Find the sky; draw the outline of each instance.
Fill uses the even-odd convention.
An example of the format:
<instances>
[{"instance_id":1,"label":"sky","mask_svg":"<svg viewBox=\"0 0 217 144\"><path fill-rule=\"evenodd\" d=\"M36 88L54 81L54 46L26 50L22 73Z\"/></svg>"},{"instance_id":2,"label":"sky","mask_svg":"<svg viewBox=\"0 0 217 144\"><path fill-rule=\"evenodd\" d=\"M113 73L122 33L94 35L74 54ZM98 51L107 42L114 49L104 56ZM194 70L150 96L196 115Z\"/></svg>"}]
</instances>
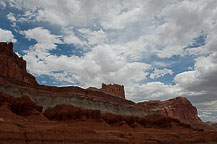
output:
<instances>
[{"instance_id":1,"label":"sky","mask_svg":"<svg viewBox=\"0 0 217 144\"><path fill-rule=\"evenodd\" d=\"M217 0L108 0L11 0L0 0L0 41L14 42L14 50L19 56L24 58L27 62L27 71L34 75L39 83L44 85L61 86L66 86L70 85L79 86L83 88L94 87L100 88L102 83L113 83L120 84L125 86L126 98L135 102L139 102L149 100L165 100L179 96L187 97L197 108L200 118L205 121L210 121L217 122Z\"/></svg>"}]
</instances>

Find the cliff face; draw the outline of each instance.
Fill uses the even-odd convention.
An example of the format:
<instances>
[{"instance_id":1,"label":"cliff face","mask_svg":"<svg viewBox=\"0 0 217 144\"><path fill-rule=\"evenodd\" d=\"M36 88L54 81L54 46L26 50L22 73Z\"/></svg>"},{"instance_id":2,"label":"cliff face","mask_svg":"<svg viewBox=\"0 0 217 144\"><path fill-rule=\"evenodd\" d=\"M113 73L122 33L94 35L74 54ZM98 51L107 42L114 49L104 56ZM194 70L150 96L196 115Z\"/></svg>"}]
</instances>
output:
<instances>
[{"instance_id":1,"label":"cliff face","mask_svg":"<svg viewBox=\"0 0 217 144\"><path fill-rule=\"evenodd\" d=\"M184 122L201 121L197 114L197 110L196 107L192 106L192 105L186 98L182 97L178 97L165 101L152 101L139 103L137 104L143 107L151 112L155 112L163 114L171 117L176 118Z\"/></svg>"},{"instance_id":2,"label":"cliff face","mask_svg":"<svg viewBox=\"0 0 217 144\"><path fill-rule=\"evenodd\" d=\"M16 55L13 51L13 43L8 43L8 44L4 42L0 42L0 75L5 77L10 78L27 83L34 85L38 85L37 80L36 82L35 77L28 73L27 74L26 67L26 61Z\"/></svg>"},{"instance_id":3,"label":"cliff face","mask_svg":"<svg viewBox=\"0 0 217 144\"><path fill-rule=\"evenodd\" d=\"M59 143L74 143L81 144L85 143L89 144L96 143L100 144L107 143L131 144L136 143L140 144L145 143L178 143L187 143L210 142L217 141L217 132L206 132L200 131L190 127L193 126L182 122L195 122L200 121L197 115L197 111L186 98L180 97L163 102L157 101L145 102L137 104L131 101L125 99L124 91L124 87L119 85L102 85L102 89L91 88L85 89L78 87L57 87L38 85L34 77L26 72L26 63L23 59L18 57L13 51L13 43L0 43L0 133L0 143L26 144ZM205 129L208 126L204 125ZM201 125L202 122L197 124Z\"/></svg>"},{"instance_id":4,"label":"cliff face","mask_svg":"<svg viewBox=\"0 0 217 144\"><path fill-rule=\"evenodd\" d=\"M34 86L34 87L28 84L15 81L7 81L3 78L5 77L0 77L0 91L13 96L16 97L21 97L26 96L30 97L33 101L37 103L38 105L43 106L43 110L46 110L48 108L52 108L56 106L57 105L63 104L70 105L87 109L99 110L106 113L110 113L122 115L129 115L142 117L148 114L147 113L142 107L141 107L135 104L134 102L130 101L110 95L100 91L88 89L84 89L77 87L60 87L38 86Z\"/></svg>"},{"instance_id":5,"label":"cliff face","mask_svg":"<svg viewBox=\"0 0 217 144\"><path fill-rule=\"evenodd\" d=\"M70 144L74 143L79 144L136 144L152 143L155 144L171 144L176 143L176 144L204 142L205 143L217 141L217 132L210 132L196 131L185 124L181 123L176 119L174 119L160 115L147 116L143 118L128 116L123 116L111 114L104 114L96 110L87 110L71 106L61 105L55 106L55 108L48 108L43 115L40 107L27 97L17 98L0 92L0 143L5 144L13 143L14 144L57 144L61 143ZM48 120L45 116L49 118Z\"/></svg>"},{"instance_id":6,"label":"cliff face","mask_svg":"<svg viewBox=\"0 0 217 144\"><path fill-rule=\"evenodd\" d=\"M157 143L166 144L198 143L201 142L205 143L217 141L217 133L214 131L205 132L192 129L189 125L181 123L179 120L161 115L148 115L142 118L130 116L123 116L106 113L102 113L98 110L89 110L67 105L58 105L53 108L48 108L43 114L41 107L36 104L28 97L17 98L0 92L0 139L1 143L28 144L45 144L52 143L56 144L61 143L72 144L70 143L83 144L83 143L90 144L117 144L141 144L148 143L159 144Z\"/></svg>"},{"instance_id":7,"label":"cliff face","mask_svg":"<svg viewBox=\"0 0 217 144\"><path fill-rule=\"evenodd\" d=\"M15 97L29 97L35 102L39 105L43 107L43 111L48 108L52 108L58 105L64 104L79 107L86 109L99 110L102 112L128 116L134 116L143 117L149 114L155 113L162 114L184 121L186 120L191 121L200 121L197 115L197 111L186 98L177 98L170 100L162 102L147 102L136 104L131 101L125 100L124 86L119 85L115 84L111 85L102 84L102 88L98 89L94 88L84 89L77 87L60 87L42 86L38 84L33 76L26 71L26 63L23 59L18 57L13 51L13 43L0 43L0 91Z\"/></svg>"},{"instance_id":8,"label":"cliff face","mask_svg":"<svg viewBox=\"0 0 217 144\"><path fill-rule=\"evenodd\" d=\"M103 90L89 89L84 89L77 87L60 87L42 86L38 84L33 76L26 71L26 63L23 59L18 57L13 51L13 43L6 44L8 43L0 43L0 91L15 97L29 97L40 106L43 106L43 110L54 107L59 104L63 104L72 105L77 107L81 107L86 109L101 110L102 112L118 114L125 115L130 115L137 116L141 117L147 114L145 110L144 110L138 106L133 102L124 99L124 86L114 85L103 86Z\"/></svg>"}]
</instances>

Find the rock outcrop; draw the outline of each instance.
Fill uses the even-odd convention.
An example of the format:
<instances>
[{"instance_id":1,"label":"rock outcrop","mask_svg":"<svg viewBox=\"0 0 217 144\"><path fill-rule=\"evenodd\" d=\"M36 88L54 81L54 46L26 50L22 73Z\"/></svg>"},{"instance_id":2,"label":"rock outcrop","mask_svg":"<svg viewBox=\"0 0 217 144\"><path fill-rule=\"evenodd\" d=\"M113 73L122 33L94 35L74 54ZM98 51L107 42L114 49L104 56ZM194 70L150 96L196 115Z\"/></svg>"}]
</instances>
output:
<instances>
[{"instance_id":1,"label":"rock outcrop","mask_svg":"<svg viewBox=\"0 0 217 144\"><path fill-rule=\"evenodd\" d=\"M102 83L102 88L100 90L111 95L125 99L125 95L124 86L122 85L115 84L111 84L105 85L107 84Z\"/></svg>"},{"instance_id":2,"label":"rock outcrop","mask_svg":"<svg viewBox=\"0 0 217 144\"><path fill-rule=\"evenodd\" d=\"M80 144L87 143L117 143L121 144L146 143L180 143L217 142L217 132L213 131L205 132L201 129L192 128L192 123L196 122L196 125L207 127L207 125L201 121L197 115L197 109L185 98L180 97L166 101L154 101L139 103L137 104L131 101L125 99L124 90L124 86L116 85L107 85L103 84L101 89L93 88L83 89L79 87L72 86L68 87L56 87L39 85L33 76L26 71L26 63L23 59L18 57L13 51L13 43L0 43L0 133L0 143L24 143L28 144L39 143L76 143ZM191 124L186 124L186 122Z\"/></svg>"},{"instance_id":3,"label":"rock outcrop","mask_svg":"<svg viewBox=\"0 0 217 144\"><path fill-rule=\"evenodd\" d=\"M37 81L36 81L35 77L28 73L27 74L26 67L26 62L21 56L21 58L14 53L13 50L13 43L10 43L0 42L0 76L4 76L5 77L10 78L27 83L34 85L38 85Z\"/></svg>"},{"instance_id":4,"label":"rock outcrop","mask_svg":"<svg viewBox=\"0 0 217 144\"><path fill-rule=\"evenodd\" d=\"M34 77L26 71L26 63L23 59L18 57L13 51L13 43L0 43L0 91L13 96L18 97L28 97L32 100L39 105L43 107L43 110L54 107L61 104L70 105L86 109L99 110L105 113L110 113L127 116L132 116L143 117L148 114L155 113L164 114L171 117L176 118L183 121L198 121L200 120L197 115L197 111L186 98L179 97L174 99L162 102L147 102L136 104L134 102L126 100L125 97L124 86L115 84L110 85L103 84L101 89L92 88L84 89L77 87L55 87L38 85ZM28 99L24 99L24 104L28 103ZM11 77L11 80L7 79Z\"/></svg>"},{"instance_id":5,"label":"rock outcrop","mask_svg":"<svg viewBox=\"0 0 217 144\"><path fill-rule=\"evenodd\" d=\"M95 143L102 144L110 144L114 143L123 144L137 144L150 143L157 144L159 143L164 144L177 143L175 144L190 143L197 143L201 142L205 143L217 141L217 133L214 131L208 131L206 132L193 129L188 125L179 122L179 120L162 115L148 115L142 118L127 116L123 116L106 113L101 113L100 111L84 109L68 105L58 105L54 108L50 108L45 111L44 115L39 111L37 112L41 114L35 115L31 108L37 110L38 106L28 98L24 97L20 98L15 98L11 96L0 92L1 101L0 110L0 143L29 144L37 143L38 144L55 143L53 144L61 143L65 143L69 144L73 143L82 144L84 143L89 144ZM27 109L21 108L19 112L11 110L12 104L24 106ZM50 120L50 121L44 117L45 114Z\"/></svg>"},{"instance_id":6,"label":"rock outcrop","mask_svg":"<svg viewBox=\"0 0 217 144\"><path fill-rule=\"evenodd\" d=\"M120 98L125 99L125 92L124 87L123 85L115 84L106 84L102 83L102 87L98 89L99 88L91 87L87 88L90 90L102 92L112 96Z\"/></svg>"},{"instance_id":7,"label":"rock outcrop","mask_svg":"<svg viewBox=\"0 0 217 144\"><path fill-rule=\"evenodd\" d=\"M151 101L139 103L137 104L147 109L151 112L155 112L166 115L170 117L176 118L180 120L180 121L187 122L194 122L201 121L197 114L197 110L186 98L182 97L177 97L172 99L164 101Z\"/></svg>"},{"instance_id":8,"label":"rock outcrop","mask_svg":"<svg viewBox=\"0 0 217 144\"><path fill-rule=\"evenodd\" d=\"M35 103L28 97L21 97L17 98L13 96L0 92L0 111L1 109L3 113L0 113L0 117L4 117L4 119L14 120L18 120L22 119L21 117L26 118L24 119L30 120L34 119L39 121L43 121L48 119L42 114L42 106L40 106ZM2 116L3 115L5 116Z\"/></svg>"},{"instance_id":9,"label":"rock outcrop","mask_svg":"<svg viewBox=\"0 0 217 144\"><path fill-rule=\"evenodd\" d=\"M27 96L25 97L16 98L16 100L12 103L11 108L14 113L18 115L24 116L33 115L39 115L42 111L43 107L36 104L28 97Z\"/></svg>"}]
</instances>

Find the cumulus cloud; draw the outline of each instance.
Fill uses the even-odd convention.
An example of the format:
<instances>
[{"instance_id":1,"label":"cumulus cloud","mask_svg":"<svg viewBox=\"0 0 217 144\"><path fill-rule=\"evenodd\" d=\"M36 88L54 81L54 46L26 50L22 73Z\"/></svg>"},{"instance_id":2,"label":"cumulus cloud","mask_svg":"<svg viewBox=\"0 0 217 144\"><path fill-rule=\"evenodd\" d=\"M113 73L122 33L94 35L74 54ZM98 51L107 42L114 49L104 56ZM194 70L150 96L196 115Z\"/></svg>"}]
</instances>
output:
<instances>
[{"instance_id":1,"label":"cumulus cloud","mask_svg":"<svg viewBox=\"0 0 217 144\"><path fill-rule=\"evenodd\" d=\"M79 37L75 35L73 31L69 31L71 32L66 32L64 37L63 38L64 43L67 44L73 44L77 46L87 46L87 42L86 41L82 41Z\"/></svg>"},{"instance_id":2,"label":"cumulus cloud","mask_svg":"<svg viewBox=\"0 0 217 144\"><path fill-rule=\"evenodd\" d=\"M164 1L160 0L153 1L149 0L145 1L139 0L135 1L129 0L123 2L122 0L114 0L107 2L100 0L101 1L95 0L84 0L80 1L76 0L70 1L72 0L65 0L60 3L58 0L48 0L45 2L42 0L35 1L29 0L31 1L19 0L11 0L8 3L11 7L15 7L19 9L30 9L34 13L36 13L35 20L40 21L47 21L53 24L56 24L64 26L71 25L86 25L90 24L93 20L98 20L102 21L102 24L105 29L110 28L114 29L118 29L122 28L129 23L137 21L141 19L154 17L156 13L160 12L161 9L164 5ZM28 19L27 17L24 18Z\"/></svg>"},{"instance_id":3,"label":"cumulus cloud","mask_svg":"<svg viewBox=\"0 0 217 144\"><path fill-rule=\"evenodd\" d=\"M7 16L8 19L13 22L17 20L16 19L13 13L9 13Z\"/></svg>"},{"instance_id":4,"label":"cumulus cloud","mask_svg":"<svg viewBox=\"0 0 217 144\"><path fill-rule=\"evenodd\" d=\"M82 37L87 39L88 45L94 45L105 44L107 40L107 38L106 34L102 29L97 31L92 31L89 29L81 29L77 30L82 34Z\"/></svg>"},{"instance_id":5,"label":"cumulus cloud","mask_svg":"<svg viewBox=\"0 0 217 144\"><path fill-rule=\"evenodd\" d=\"M33 39L37 41L39 43L62 43L59 37L61 36L54 35L50 33L50 31L41 27L35 27L37 28L26 30L28 31L21 31L21 34L25 35L25 37L29 39Z\"/></svg>"},{"instance_id":6,"label":"cumulus cloud","mask_svg":"<svg viewBox=\"0 0 217 144\"><path fill-rule=\"evenodd\" d=\"M147 74L146 70L150 69L150 65L144 63L134 62L129 62L123 57L116 54L110 47L105 45L92 48L92 51L87 53L83 57L73 56L63 56L65 55L58 56L50 54L49 51L44 51L42 47L49 47L55 49L57 45L47 45L47 43L43 44L44 43L39 43L35 45L29 50L25 53L24 57L28 63L28 69L33 73L39 76L42 75L49 75L51 76L59 81L63 81L72 82L79 81L82 86L86 87L95 85L96 86L100 86L101 82L112 83L118 83L128 85L132 83L138 82L146 79ZM61 71L57 73L54 71ZM68 79L69 76L72 79Z\"/></svg>"},{"instance_id":7,"label":"cumulus cloud","mask_svg":"<svg viewBox=\"0 0 217 144\"><path fill-rule=\"evenodd\" d=\"M167 74L168 74L172 75L173 73L173 71L165 68L163 69L155 69L153 73L150 74L150 78L153 79L155 79L163 76Z\"/></svg>"},{"instance_id":8,"label":"cumulus cloud","mask_svg":"<svg viewBox=\"0 0 217 144\"><path fill-rule=\"evenodd\" d=\"M6 42L4 41L9 42L16 42L17 41L14 37L14 36L11 31L3 29L0 28L0 41Z\"/></svg>"},{"instance_id":9,"label":"cumulus cloud","mask_svg":"<svg viewBox=\"0 0 217 144\"><path fill-rule=\"evenodd\" d=\"M137 102L142 101L149 99L156 100L166 100L174 97L174 93L177 96L181 96L181 89L179 87L172 85L167 85L161 82L149 82L149 83L138 85L138 84L132 87L127 87L126 91L129 97L129 98L133 99Z\"/></svg>"},{"instance_id":10,"label":"cumulus cloud","mask_svg":"<svg viewBox=\"0 0 217 144\"><path fill-rule=\"evenodd\" d=\"M0 1L0 8L5 8L6 7L6 3L4 1Z\"/></svg>"}]
</instances>

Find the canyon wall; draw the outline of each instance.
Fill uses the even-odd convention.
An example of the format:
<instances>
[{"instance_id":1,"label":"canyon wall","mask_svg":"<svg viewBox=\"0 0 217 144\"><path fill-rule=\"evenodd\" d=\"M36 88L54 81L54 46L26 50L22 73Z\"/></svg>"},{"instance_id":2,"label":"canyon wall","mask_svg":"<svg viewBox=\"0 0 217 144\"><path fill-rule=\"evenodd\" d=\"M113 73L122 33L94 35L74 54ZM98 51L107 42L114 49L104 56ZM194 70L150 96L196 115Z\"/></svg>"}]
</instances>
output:
<instances>
[{"instance_id":1,"label":"canyon wall","mask_svg":"<svg viewBox=\"0 0 217 144\"><path fill-rule=\"evenodd\" d=\"M105 113L111 113L123 115L132 115L141 117L147 114L144 110L131 101L125 100L124 91L124 86L120 86L115 84L113 85L107 85L103 84L102 89L98 90L94 89L84 89L77 87L61 87L43 86L38 84L34 77L26 71L26 61L16 55L13 51L13 43L0 43L0 92L5 92L3 93L9 94L16 97L23 97L27 96L29 97L40 106L43 106L43 110L54 107L59 104L74 105L72 106L81 107L87 109L93 109L100 110Z\"/></svg>"},{"instance_id":2,"label":"canyon wall","mask_svg":"<svg viewBox=\"0 0 217 144\"><path fill-rule=\"evenodd\" d=\"M33 101L37 103L38 105L43 106L43 111L47 109L48 108L52 108L56 106L57 105L63 104L68 105L72 105L77 107L81 107L87 109L99 110L104 113L110 113L122 115L129 115L141 117L147 115L147 112L141 107L135 104L134 102L110 95L100 91L97 91L89 89L84 89L77 87L62 87L38 86L34 86L34 87L28 84L20 82L18 83L12 80L10 81L4 79L4 77L0 77L0 91L13 96L16 97L22 97L26 96L30 97Z\"/></svg>"},{"instance_id":3,"label":"canyon wall","mask_svg":"<svg viewBox=\"0 0 217 144\"><path fill-rule=\"evenodd\" d=\"M27 96L36 103L41 106L43 106L43 111L48 108L52 108L56 106L61 104L70 105L87 109L99 110L104 113L111 113L115 114L122 115L134 116L143 117L149 114L163 114L172 117L176 118L183 121L201 121L197 115L197 111L195 107L185 98L177 98L170 100L162 102L158 101L145 102L137 104L131 101L125 99L124 85L110 84L102 84L102 89L93 88L83 89L79 87L69 86L71 87L56 87L39 85L33 76L26 71L26 61L16 55L13 51L13 43L0 43L0 91L15 97L23 97Z\"/></svg>"},{"instance_id":4,"label":"canyon wall","mask_svg":"<svg viewBox=\"0 0 217 144\"><path fill-rule=\"evenodd\" d=\"M79 87L72 86L66 87L59 87L39 85L33 76L26 71L26 61L21 58L14 53L12 43L0 43L0 134L0 143L29 144L55 144L59 143L96 144L106 144L111 143L126 144L160 143L165 144L172 143L183 144L181 143L217 142L217 130L215 127L202 122L197 115L197 109L185 98L179 97L165 101L152 101L139 103L137 104L131 101L125 99L124 86L115 84L109 85L103 84L101 89L93 88L83 89Z\"/></svg>"}]
</instances>

